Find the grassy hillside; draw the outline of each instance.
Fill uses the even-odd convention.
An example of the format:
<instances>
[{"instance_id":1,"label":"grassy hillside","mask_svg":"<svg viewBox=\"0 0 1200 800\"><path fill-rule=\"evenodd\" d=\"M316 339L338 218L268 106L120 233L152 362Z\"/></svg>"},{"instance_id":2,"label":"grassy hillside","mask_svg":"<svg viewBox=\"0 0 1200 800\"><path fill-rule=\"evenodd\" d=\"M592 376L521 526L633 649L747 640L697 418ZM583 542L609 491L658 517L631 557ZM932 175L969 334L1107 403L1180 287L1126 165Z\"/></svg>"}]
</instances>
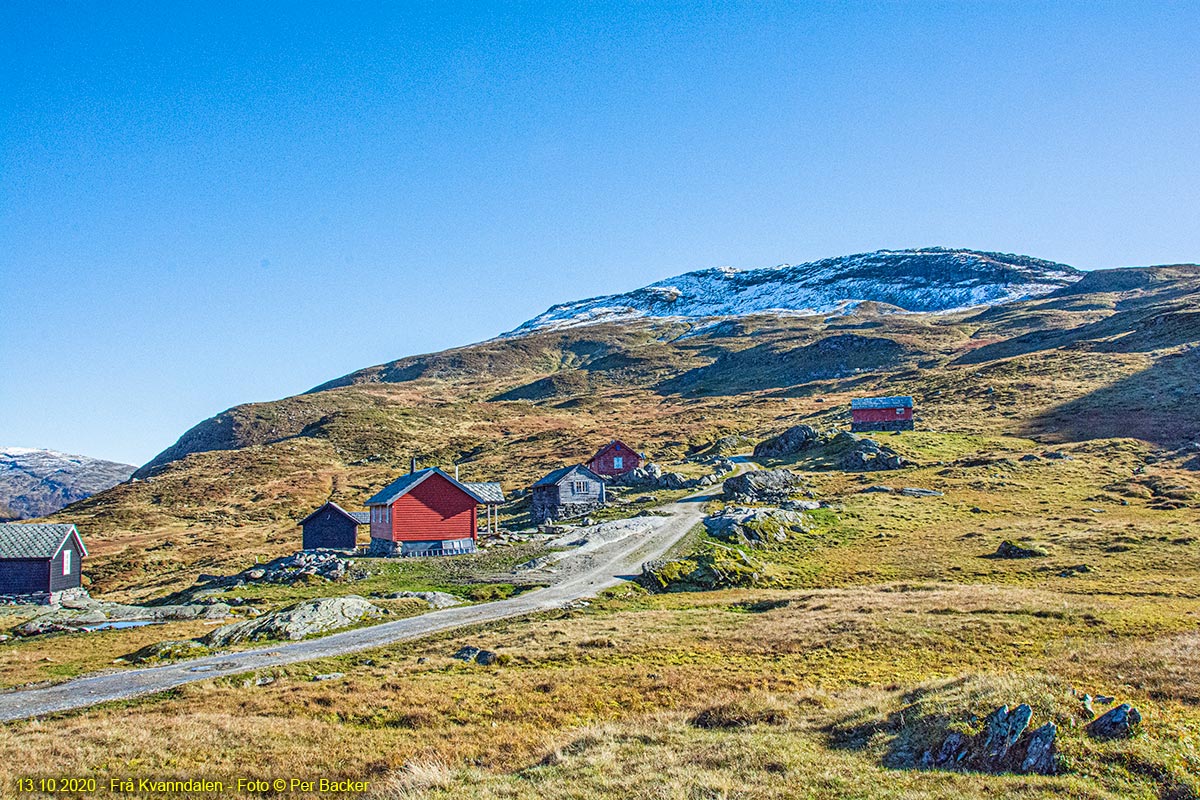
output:
<instances>
[{"instance_id":1,"label":"grassy hillside","mask_svg":"<svg viewBox=\"0 0 1200 800\"><path fill-rule=\"evenodd\" d=\"M1133 436L1159 448L1174 448L1200 436L1196 397L1200 267L1174 267L1133 272L1101 271L1047 298L956 315L889 314L868 303L850 317L756 317L709 323L667 322L595 326L500 340L368 368L280 402L241 405L201 423L139 472L136 480L72 506L54 518L79 523L93 553L88 570L96 589L145 595L188 584L198 573L231 569L293 550L299 537L294 523L327 498L354 507L417 457L423 464L460 465L464 479L502 481L508 491L522 487L552 468L581 459L616 435L663 461L679 458L729 434L759 439L799 422L831 427L847 423L849 398L867 393L909 393L917 396L921 428L940 432L1023 435L1054 442Z\"/></svg>"}]
</instances>

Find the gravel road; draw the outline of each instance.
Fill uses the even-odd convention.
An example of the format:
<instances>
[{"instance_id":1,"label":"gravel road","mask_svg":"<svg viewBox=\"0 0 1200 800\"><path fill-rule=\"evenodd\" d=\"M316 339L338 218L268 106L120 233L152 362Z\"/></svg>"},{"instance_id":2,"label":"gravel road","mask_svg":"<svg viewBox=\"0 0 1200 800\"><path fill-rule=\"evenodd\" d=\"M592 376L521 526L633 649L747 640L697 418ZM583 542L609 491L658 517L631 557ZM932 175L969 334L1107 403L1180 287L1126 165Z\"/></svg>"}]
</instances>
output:
<instances>
[{"instance_id":1,"label":"gravel road","mask_svg":"<svg viewBox=\"0 0 1200 800\"><path fill-rule=\"evenodd\" d=\"M581 563L564 572L561 582L501 601L434 611L414 617L329 635L322 638L191 660L160 667L134 669L82 677L53 686L0 693L0 721L23 719L162 691L220 674L234 674L345 654L417 638L437 632L553 609L580 598L588 597L639 574L642 562L658 558L703 518L703 504L719 486L656 510L665 516L638 518L648 523L646 530L580 553ZM755 467L738 458L744 468Z\"/></svg>"}]
</instances>

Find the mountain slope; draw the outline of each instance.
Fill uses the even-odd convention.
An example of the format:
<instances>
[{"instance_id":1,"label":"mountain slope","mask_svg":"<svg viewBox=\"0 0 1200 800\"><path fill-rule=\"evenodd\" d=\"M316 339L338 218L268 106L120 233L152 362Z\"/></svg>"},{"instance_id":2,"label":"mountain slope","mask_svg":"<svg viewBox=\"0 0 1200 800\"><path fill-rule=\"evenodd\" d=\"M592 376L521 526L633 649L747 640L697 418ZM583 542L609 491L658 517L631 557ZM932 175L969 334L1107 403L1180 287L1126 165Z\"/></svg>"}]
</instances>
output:
<instances>
[{"instance_id":1,"label":"mountain slope","mask_svg":"<svg viewBox=\"0 0 1200 800\"><path fill-rule=\"evenodd\" d=\"M50 450L10 447L0 449L0 513L16 519L38 517L53 513L72 503L114 486L128 479L134 470L134 466L78 455L66 454Z\"/></svg>"},{"instance_id":2,"label":"mountain slope","mask_svg":"<svg viewBox=\"0 0 1200 800\"><path fill-rule=\"evenodd\" d=\"M701 449L726 435L761 439L791 425L845 426L850 398L866 394L912 394L917 398L921 429L943 434L1029 434L1044 442L1135 436L1163 449L1200 440L1193 370L1200 336L1200 267L1097 271L1070 286L1036 298L955 312L900 314L871 302L832 316L762 314L703 320L647 318L546 330L368 367L291 398L234 407L198 424L140 471L135 479L72 506L57 517L80 524L93 554L88 570L100 590L127 589L148 594L202 572L215 572L295 549L297 520L328 499L352 508L418 458L423 464L460 465L467 480L500 480L508 490L523 487L552 468L585 459L598 444L619 436L664 462Z\"/></svg>"},{"instance_id":3,"label":"mountain slope","mask_svg":"<svg viewBox=\"0 0 1200 800\"><path fill-rule=\"evenodd\" d=\"M732 316L766 312L804 314L844 313L860 302L882 303L909 312L942 312L983 305L992 305L1047 294L1079 279L1083 274L1070 266L1019 255L936 248L913 250L883 251L826 259L805 264L739 271L728 267L694 271L624 294L605 296L557 305L505 335L515 336L541 330L645 317L679 317L694 318Z\"/></svg>"}]
</instances>

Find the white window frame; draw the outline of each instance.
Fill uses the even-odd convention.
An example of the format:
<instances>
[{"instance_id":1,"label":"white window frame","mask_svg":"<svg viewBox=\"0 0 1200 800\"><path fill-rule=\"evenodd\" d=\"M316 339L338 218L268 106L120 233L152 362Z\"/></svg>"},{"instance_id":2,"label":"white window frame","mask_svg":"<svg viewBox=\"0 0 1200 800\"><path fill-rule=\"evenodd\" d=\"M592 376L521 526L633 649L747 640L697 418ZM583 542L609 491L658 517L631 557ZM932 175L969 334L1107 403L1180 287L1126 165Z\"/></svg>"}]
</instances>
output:
<instances>
[{"instance_id":1,"label":"white window frame","mask_svg":"<svg viewBox=\"0 0 1200 800\"><path fill-rule=\"evenodd\" d=\"M72 568L71 566L72 562L71 557L72 552L69 548L62 551L63 558L62 569L62 576L70 576Z\"/></svg>"}]
</instances>

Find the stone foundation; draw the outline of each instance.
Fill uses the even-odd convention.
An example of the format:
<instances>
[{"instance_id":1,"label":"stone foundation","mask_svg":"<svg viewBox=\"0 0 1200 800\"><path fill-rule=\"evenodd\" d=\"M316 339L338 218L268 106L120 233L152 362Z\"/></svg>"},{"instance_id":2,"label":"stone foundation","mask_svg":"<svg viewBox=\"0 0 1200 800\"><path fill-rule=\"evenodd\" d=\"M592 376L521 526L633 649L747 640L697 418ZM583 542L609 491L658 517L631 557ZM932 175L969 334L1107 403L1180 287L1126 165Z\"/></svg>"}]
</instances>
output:
<instances>
[{"instance_id":1,"label":"stone foundation","mask_svg":"<svg viewBox=\"0 0 1200 800\"><path fill-rule=\"evenodd\" d=\"M539 524L570 519L585 516L603 508L605 504L597 501L574 503L558 505L543 505L535 502L531 509L531 516L534 523Z\"/></svg>"},{"instance_id":2,"label":"stone foundation","mask_svg":"<svg viewBox=\"0 0 1200 800\"><path fill-rule=\"evenodd\" d=\"M851 428L851 432L866 432L895 431L914 430L914 420L895 420L893 421L857 422L853 422Z\"/></svg>"},{"instance_id":3,"label":"stone foundation","mask_svg":"<svg viewBox=\"0 0 1200 800\"><path fill-rule=\"evenodd\" d=\"M57 592L40 592L17 595L0 595L0 606L29 605L59 605L66 601L84 600L90 597L86 589L77 587Z\"/></svg>"},{"instance_id":4,"label":"stone foundation","mask_svg":"<svg viewBox=\"0 0 1200 800\"><path fill-rule=\"evenodd\" d=\"M416 557L460 555L474 553L476 550L474 541L469 539L455 540L442 540L407 542L399 542L372 538L366 554L371 557Z\"/></svg>"}]
</instances>

